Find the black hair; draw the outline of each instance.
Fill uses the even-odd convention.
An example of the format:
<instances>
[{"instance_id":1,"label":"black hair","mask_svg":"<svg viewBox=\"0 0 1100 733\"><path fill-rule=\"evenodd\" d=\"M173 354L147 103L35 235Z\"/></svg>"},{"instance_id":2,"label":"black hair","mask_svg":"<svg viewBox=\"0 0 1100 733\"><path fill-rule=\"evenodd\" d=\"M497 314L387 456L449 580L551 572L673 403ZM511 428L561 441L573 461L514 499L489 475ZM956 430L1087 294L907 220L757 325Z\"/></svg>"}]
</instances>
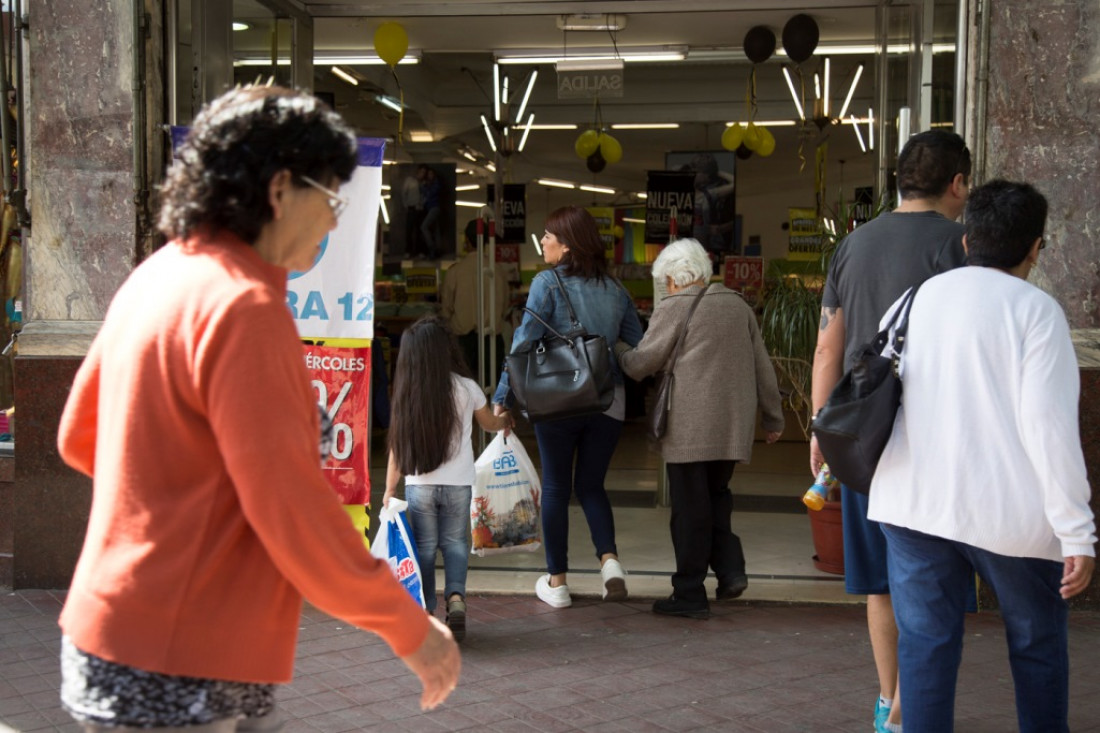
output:
<instances>
[{"instance_id":1,"label":"black hair","mask_svg":"<svg viewBox=\"0 0 1100 733\"><path fill-rule=\"evenodd\" d=\"M968 264L1007 270L1015 267L1024 261L1037 239L1043 235L1048 209L1047 199L1030 184L996 179L970 192L965 212L965 223Z\"/></svg>"},{"instance_id":2,"label":"black hair","mask_svg":"<svg viewBox=\"0 0 1100 733\"><path fill-rule=\"evenodd\" d=\"M451 437L456 425L461 425L462 416L457 413L453 396L452 373L470 378L470 372L465 363L453 332L444 318L433 314L420 318L402 333L394 375L392 402L392 416L388 434L388 445L399 471L404 475L422 474L435 470L447 460L451 447Z\"/></svg>"},{"instance_id":3,"label":"black hair","mask_svg":"<svg viewBox=\"0 0 1100 733\"><path fill-rule=\"evenodd\" d=\"M198 115L170 170L162 190L159 229L169 238L188 238L198 229L227 230L252 245L265 224L274 219L267 192L272 178L282 170L290 171L294 186L304 187L303 175L327 186L334 177L343 183L349 180L357 165L357 143L353 132L340 117L317 98L305 93L281 87L250 86L235 88L209 103Z\"/></svg>"},{"instance_id":4,"label":"black hair","mask_svg":"<svg viewBox=\"0 0 1100 733\"><path fill-rule=\"evenodd\" d=\"M595 219L585 209L575 206L566 206L552 211L547 217L545 228L570 249L562 254L561 264L565 266L565 274L601 281L609 274L604 248Z\"/></svg>"},{"instance_id":5,"label":"black hair","mask_svg":"<svg viewBox=\"0 0 1100 733\"><path fill-rule=\"evenodd\" d=\"M475 218L469 221L466 226L464 232L465 239L467 244L471 250L477 248L477 229L478 219ZM488 227L486 223L483 230L486 241L487 243L488 235Z\"/></svg>"},{"instance_id":6,"label":"black hair","mask_svg":"<svg viewBox=\"0 0 1100 733\"><path fill-rule=\"evenodd\" d=\"M971 172L971 160L970 153L963 139L955 133L942 130L930 130L913 136L905 144L897 162L897 187L903 199L938 198L945 193L957 174L961 174L968 180Z\"/></svg>"}]
</instances>

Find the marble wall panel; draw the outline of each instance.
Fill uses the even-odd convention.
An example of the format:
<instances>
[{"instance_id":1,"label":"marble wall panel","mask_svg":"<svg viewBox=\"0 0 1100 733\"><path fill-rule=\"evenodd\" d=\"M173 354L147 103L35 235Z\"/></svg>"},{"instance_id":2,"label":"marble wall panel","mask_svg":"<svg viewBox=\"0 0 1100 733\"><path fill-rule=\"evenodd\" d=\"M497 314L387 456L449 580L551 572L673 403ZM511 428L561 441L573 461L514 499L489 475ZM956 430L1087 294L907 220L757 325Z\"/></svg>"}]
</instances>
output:
<instances>
[{"instance_id":1,"label":"marble wall panel","mask_svg":"<svg viewBox=\"0 0 1100 733\"><path fill-rule=\"evenodd\" d=\"M1100 189L1100 148L1095 137L1100 121L1100 2L1086 1L1035 2L1031 0L1001 0L986 4L991 13L987 120L986 176L1030 181L1047 196L1051 207L1047 229L1048 245L1031 280L1055 296L1065 309L1072 328L1100 327L1100 259L1095 254L1100 232L1100 208L1096 204L1096 194Z\"/></svg>"}]
</instances>

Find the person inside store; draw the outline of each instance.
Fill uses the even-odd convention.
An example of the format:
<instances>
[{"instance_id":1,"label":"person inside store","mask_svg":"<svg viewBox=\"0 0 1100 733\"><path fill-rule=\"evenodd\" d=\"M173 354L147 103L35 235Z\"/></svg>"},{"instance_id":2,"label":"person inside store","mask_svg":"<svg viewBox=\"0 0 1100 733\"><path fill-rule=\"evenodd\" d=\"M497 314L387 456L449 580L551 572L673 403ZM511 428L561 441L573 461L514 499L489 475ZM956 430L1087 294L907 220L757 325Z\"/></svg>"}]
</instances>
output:
<instances>
[{"instance_id":1,"label":"person inside store","mask_svg":"<svg viewBox=\"0 0 1100 733\"><path fill-rule=\"evenodd\" d=\"M962 651L966 599L975 571L996 595L1005 627L1020 731L1068 731L1067 600L1089 587L1094 567L1096 535L1078 421L1079 367L1065 314L1055 299L1026 281L1045 247L1046 198L1029 184L994 180L972 191L965 210L967 266L929 279L914 296L901 366L902 405L871 485L869 518L880 523L886 536L892 600L899 631L898 654L906 733L938 733L953 730L956 680Z\"/></svg>"},{"instance_id":2,"label":"person inside store","mask_svg":"<svg viewBox=\"0 0 1100 733\"><path fill-rule=\"evenodd\" d=\"M583 511L600 566L604 600L625 600L627 593L624 571L618 557L613 514L604 483L610 462L621 433L625 412L625 391L618 363L611 359L616 387L611 408L600 414L538 422L534 426L542 467L542 507L543 541L549 571L536 582L536 596L556 609L572 605L568 583L568 514L570 497L575 493ZM526 307L563 334L571 330L568 302L588 334L602 335L609 345L621 341L633 346L641 341L643 330L630 293L609 272L604 248L594 218L583 208L568 205L549 213L541 243L545 262L554 269L538 272L531 284ZM512 352L544 336L547 329L527 312L513 335ZM504 371L493 396L495 414L505 414L511 402L509 374Z\"/></svg>"},{"instance_id":3,"label":"person inside store","mask_svg":"<svg viewBox=\"0 0 1100 733\"><path fill-rule=\"evenodd\" d=\"M731 528L732 500L729 483L737 463L750 461L759 406L767 443L777 442L784 428L782 402L775 371L761 336L754 311L737 293L718 283L708 285L712 268L710 256L696 239L679 239L664 247L652 266L654 279L665 283L668 295L656 305L643 339L634 349L621 342L615 346L621 367L627 375L637 380L666 369L681 334L684 340L672 369L673 378L666 430L657 447L666 462L671 506L670 530L676 559L672 596L653 603L654 613L702 618L709 616L709 601L703 584L710 568L717 578L716 601L737 599L747 588L746 562L741 541Z\"/></svg>"},{"instance_id":4,"label":"person inside store","mask_svg":"<svg viewBox=\"0 0 1100 733\"><path fill-rule=\"evenodd\" d=\"M336 191L356 170L357 141L347 124L314 96L284 88L248 86L229 91L201 110L164 183L159 227L170 241L136 268L119 290L77 374L61 419L57 446L66 463L93 478L93 497L85 541L62 613L62 704L86 731L185 729L197 733L279 730L274 685L290 681L303 594L320 610L381 636L422 682L421 707L434 709L455 688L460 668L459 650L446 626L426 614L395 579L388 564L370 556L321 472L321 420L294 322L286 306L288 272L308 270L347 203Z\"/></svg>"},{"instance_id":5,"label":"person inside store","mask_svg":"<svg viewBox=\"0 0 1100 733\"><path fill-rule=\"evenodd\" d=\"M479 384L489 384L488 366L494 343L498 363L505 355L505 336L511 297L508 268L500 264L493 265L487 235L483 234L485 246L478 250L477 219L472 219L465 227L464 236L467 253L445 272L441 289L441 314L449 323L452 330L456 335L466 363L471 366ZM481 255L481 266L483 273L482 313L485 334L482 340L485 357L484 368L478 357L478 283L479 251ZM490 301L490 278L495 273L494 293ZM483 222L483 233L489 230Z\"/></svg>"},{"instance_id":6,"label":"person inside store","mask_svg":"<svg viewBox=\"0 0 1100 733\"><path fill-rule=\"evenodd\" d=\"M899 206L857 227L843 239L832 258L823 292L820 324L812 369L812 399L814 416L820 410L860 349L876 335L881 314L906 290L932 276L965 265L962 225L955 221L962 214L968 194L972 159L963 139L952 131L932 130L916 134L907 141L898 158L896 180L901 199ZM842 508L845 587L847 594L866 595L869 634L880 687L872 715L877 733L900 732L902 725L901 701L897 692L897 628L891 603L885 538L878 524L867 519L867 496L842 486ZM815 477L824 462L816 437L811 437L809 465Z\"/></svg>"}]
</instances>

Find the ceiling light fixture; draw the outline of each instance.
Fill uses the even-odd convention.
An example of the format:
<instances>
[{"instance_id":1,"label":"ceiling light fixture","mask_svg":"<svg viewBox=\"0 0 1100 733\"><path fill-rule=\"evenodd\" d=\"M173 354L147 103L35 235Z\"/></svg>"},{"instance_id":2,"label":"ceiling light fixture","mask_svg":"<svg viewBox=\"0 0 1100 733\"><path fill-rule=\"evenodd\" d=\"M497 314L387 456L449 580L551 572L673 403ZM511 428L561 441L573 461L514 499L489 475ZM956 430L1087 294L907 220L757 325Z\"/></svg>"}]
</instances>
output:
<instances>
[{"instance_id":1,"label":"ceiling light fixture","mask_svg":"<svg viewBox=\"0 0 1100 733\"><path fill-rule=\"evenodd\" d=\"M561 62L592 62L621 60L628 63L649 62L664 62L681 61L688 57L688 46L667 46L644 49L636 47L630 50L621 50L618 54L609 52L591 53L582 52L568 55L546 55L545 49L513 50L499 52L496 61L500 64L557 64Z\"/></svg>"},{"instance_id":2,"label":"ceiling light fixture","mask_svg":"<svg viewBox=\"0 0 1100 733\"><path fill-rule=\"evenodd\" d=\"M796 126L798 123L793 120L753 120L752 124L759 127L779 127ZM725 127L730 127L736 124L743 126L747 126L750 122L743 120L735 122L727 122Z\"/></svg>"},{"instance_id":3,"label":"ceiling light fixture","mask_svg":"<svg viewBox=\"0 0 1100 733\"><path fill-rule=\"evenodd\" d=\"M480 188L480 184L467 184L463 185L459 185L455 187L454 191L463 191L476 190Z\"/></svg>"},{"instance_id":4,"label":"ceiling light fixture","mask_svg":"<svg viewBox=\"0 0 1100 733\"><path fill-rule=\"evenodd\" d=\"M433 142L433 134L429 131L410 131L409 136L410 142L415 143L428 143Z\"/></svg>"},{"instance_id":5,"label":"ceiling light fixture","mask_svg":"<svg viewBox=\"0 0 1100 733\"><path fill-rule=\"evenodd\" d=\"M550 187L569 189L575 189L577 185L571 182L553 179L538 178L540 179L536 179L536 183L542 185Z\"/></svg>"},{"instance_id":6,"label":"ceiling light fixture","mask_svg":"<svg viewBox=\"0 0 1100 733\"><path fill-rule=\"evenodd\" d=\"M232 30L236 32L244 31L250 29L251 26L247 23L240 21L232 21Z\"/></svg>"},{"instance_id":7,"label":"ceiling light fixture","mask_svg":"<svg viewBox=\"0 0 1100 733\"><path fill-rule=\"evenodd\" d=\"M532 128L532 124L534 119L534 113L531 113L520 140L517 150L521 153L523 151L530 132Z\"/></svg>"},{"instance_id":8,"label":"ceiling light fixture","mask_svg":"<svg viewBox=\"0 0 1100 733\"><path fill-rule=\"evenodd\" d=\"M574 130L578 128L578 124L543 124L532 124L530 129L537 131L566 130ZM525 126L516 124L512 126L512 129L518 130Z\"/></svg>"},{"instance_id":9,"label":"ceiling light fixture","mask_svg":"<svg viewBox=\"0 0 1100 733\"><path fill-rule=\"evenodd\" d=\"M620 14L591 14L583 13L579 14L559 15L557 19L557 28L564 31L620 31L626 28L627 16Z\"/></svg>"},{"instance_id":10,"label":"ceiling light fixture","mask_svg":"<svg viewBox=\"0 0 1100 733\"><path fill-rule=\"evenodd\" d=\"M623 130L639 130L662 129L679 129L679 123L620 123L610 125L610 129Z\"/></svg>"},{"instance_id":11,"label":"ceiling light fixture","mask_svg":"<svg viewBox=\"0 0 1100 733\"><path fill-rule=\"evenodd\" d=\"M476 202L460 200L455 201L456 206L466 207L473 208L481 208L485 206L485 204L480 202Z\"/></svg>"},{"instance_id":12,"label":"ceiling light fixture","mask_svg":"<svg viewBox=\"0 0 1100 733\"><path fill-rule=\"evenodd\" d=\"M805 121L805 114L798 94L795 89L787 67L785 65L782 70L783 75L787 83L792 99L793 100L799 115L799 119L803 122Z\"/></svg>"},{"instance_id":13,"label":"ceiling light fixture","mask_svg":"<svg viewBox=\"0 0 1100 733\"><path fill-rule=\"evenodd\" d=\"M496 153L498 148L491 129L485 115L479 115L487 138L493 152Z\"/></svg>"},{"instance_id":14,"label":"ceiling light fixture","mask_svg":"<svg viewBox=\"0 0 1100 733\"><path fill-rule=\"evenodd\" d=\"M527 108L537 76L537 69L533 69L529 73L525 91L517 110L514 97L518 97L518 88L513 91L510 76L501 73L499 64L493 63L493 100L491 121L484 115L480 116L484 131L493 153L506 157L523 150L533 125L534 113L529 113L525 125L523 116ZM511 132L521 130L523 131L518 144Z\"/></svg>"},{"instance_id":15,"label":"ceiling light fixture","mask_svg":"<svg viewBox=\"0 0 1100 733\"><path fill-rule=\"evenodd\" d=\"M616 189L605 187L583 184L578 187L583 191L613 195L617 193Z\"/></svg>"},{"instance_id":16,"label":"ceiling light fixture","mask_svg":"<svg viewBox=\"0 0 1100 733\"><path fill-rule=\"evenodd\" d=\"M541 248L538 236L532 232L531 234L531 238L534 244L536 251L540 257L542 255L542 248Z\"/></svg>"},{"instance_id":17,"label":"ceiling light fixture","mask_svg":"<svg viewBox=\"0 0 1100 733\"><path fill-rule=\"evenodd\" d=\"M354 86L358 86L360 81L346 71L337 66L332 66L330 70L335 75L346 82Z\"/></svg>"},{"instance_id":18,"label":"ceiling light fixture","mask_svg":"<svg viewBox=\"0 0 1100 733\"><path fill-rule=\"evenodd\" d=\"M383 94L377 94L374 99L380 104L396 112L402 112L402 103L398 100Z\"/></svg>"}]
</instances>

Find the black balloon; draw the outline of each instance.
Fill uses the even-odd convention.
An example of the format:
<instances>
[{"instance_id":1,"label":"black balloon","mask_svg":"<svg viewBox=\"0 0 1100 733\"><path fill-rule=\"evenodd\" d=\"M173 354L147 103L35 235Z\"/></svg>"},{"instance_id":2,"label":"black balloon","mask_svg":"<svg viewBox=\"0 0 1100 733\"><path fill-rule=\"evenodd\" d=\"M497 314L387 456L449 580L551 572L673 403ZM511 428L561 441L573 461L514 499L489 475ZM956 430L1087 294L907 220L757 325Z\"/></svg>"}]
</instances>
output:
<instances>
[{"instance_id":1,"label":"black balloon","mask_svg":"<svg viewBox=\"0 0 1100 733\"><path fill-rule=\"evenodd\" d=\"M765 26L755 26L747 32L743 42L743 48L746 55L753 63L762 63L767 60L774 54L776 47L776 37L773 31Z\"/></svg>"},{"instance_id":2,"label":"black balloon","mask_svg":"<svg viewBox=\"0 0 1100 733\"><path fill-rule=\"evenodd\" d=\"M595 152L588 156L586 161L587 167L591 172L596 173L601 172L606 166L606 161L602 155L601 149L597 148Z\"/></svg>"},{"instance_id":3,"label":"black balloon","mask_svg":"<svg viewBox=\"0 0 1100 733\"><path fill-rule=\"evenodd\" d=\"M787 56L796 63L800 63L810 58L813 54L818 44L819 38L819 29L813 18L805 14L797 14L788 20L782 31L782 43Z\"/></svg>"},{"instance_id":4,"label":"black balloon","mask_svg":"<svg viewBox=\"0 0 1100 733\"><path fill-rule=\"evenodd\" d=\"M751 157L754 152L743 144L741 144L735 151L735 155L740 159L745 160Z\"/></svg>"}]
</instances>

